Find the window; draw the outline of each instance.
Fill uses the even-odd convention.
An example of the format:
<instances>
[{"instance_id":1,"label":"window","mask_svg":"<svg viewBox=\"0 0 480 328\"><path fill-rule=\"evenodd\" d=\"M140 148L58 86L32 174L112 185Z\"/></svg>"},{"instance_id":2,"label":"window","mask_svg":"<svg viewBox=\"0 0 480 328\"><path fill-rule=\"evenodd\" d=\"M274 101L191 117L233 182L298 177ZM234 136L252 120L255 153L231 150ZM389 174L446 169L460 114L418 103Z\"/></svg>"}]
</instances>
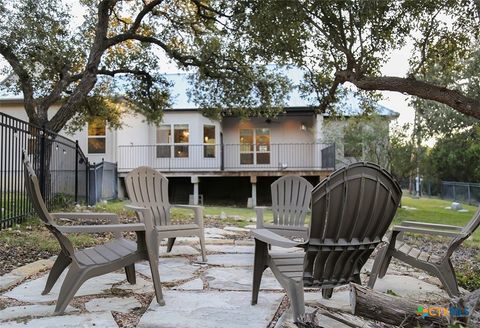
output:
<instances>
[{"instance_id":1,"label":"window","mask_svg":"<svg viewBox=\"0 0 480 328\"><path fill-rule=\"evenodd\" d=\"M88 153L93 154L102 154L106 153L106 122L101 118L95 118L88 123Z\"/></svg>"},{"instance_id":2,"label":"window","mask_svg":"<svg viewBox=\"0 0 480 328\"><path fill-rule=\"evenodd\" d=\"M172 156L178 158L189 158L189 149L188 145L189 141L189 128L187 124L174 124L173 127L173 134L172 131L172 125L161 125L157 128L156 135L156 158L171 158Z\"/></svg>"},{"instance_id":3,"label":"window","mask_svg":"<svg viewBox=\"0 0 480 328\"><path fill-rule=\"evenodd\" d=\"M215 127L214 125L204 125L203 131L204 141L203 139L204 145L204 158L215 158Z\"/></svg>"},{"instance_id":4,"label":"window","mask_svg":"<svg viewBox=\"0 0 480 328\"><path fill-rule=\"evenodd\" d=\"M250 165L253 164L270 164L270 129L266 128L259 128L255 129L240 129L240 164Z\"/></svg>"},{"instance_id":5,"label":"window","mask_svg":"<svg viewBox=\"0 0 480 328\"><path fill-rule=\"evenodd\" d=\"M171 126L169 125L161 125L157 128L156 137L156 141L157 145L156 150L156 154L157 158L170 158L171 156Z\"/></svg>"},{"instance_id":6,"label":"window","mask_svg":"<svg viewBox=\"0 0 480 328\"><path fill-rule=\"evenodd\" d=\"M189 150L187 145L189 141L189 130L188 125L184 124L180 124L182 125L174 125L174 157L183 158L188 158L189 154Z\"/></svg>"}]
</instances>

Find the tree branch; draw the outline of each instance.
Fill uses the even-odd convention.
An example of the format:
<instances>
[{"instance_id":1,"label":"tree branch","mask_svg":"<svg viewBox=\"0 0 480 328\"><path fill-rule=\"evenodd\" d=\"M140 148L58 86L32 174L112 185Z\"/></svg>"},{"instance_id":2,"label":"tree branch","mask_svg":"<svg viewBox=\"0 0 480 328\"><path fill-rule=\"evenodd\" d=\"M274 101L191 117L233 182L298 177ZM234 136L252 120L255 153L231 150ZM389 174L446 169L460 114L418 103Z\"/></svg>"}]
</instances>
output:
<instances>
[{"instance_id":1,"label":"tree branch","mask_svg":"<svg viewBox=\"0 0 480 328\"><path fill-rule=\"evenodd\" d=\"M17 76L18 76L21 87L23 93L25 109L30 120L34 121L34 122L38 120L38 115L35 109L35 102L33 92L33 88L31 78L29 74L21 64L19 59L13 52L11 48L7 46L0 43L0 53L7 61L10 65Z\"/></svg>"},{"instance_id":2,"label":"tree branch","mask_svg":"<svg viewBox=\"0 0 480 328\"><path fill-rule=\"evenodd\" d=\"M469 116L480 119L480 101L467 97L458 91L409 78L404 78L388 76L376 77L364 77L358 78L354 72L350 71L339 71L335 74L341 83L350 82L359 88L365 90L383 90L400 92L419 97L423 99L432 100L442 103L449 106L457 111Z\"/></svg>"}]
</instances>

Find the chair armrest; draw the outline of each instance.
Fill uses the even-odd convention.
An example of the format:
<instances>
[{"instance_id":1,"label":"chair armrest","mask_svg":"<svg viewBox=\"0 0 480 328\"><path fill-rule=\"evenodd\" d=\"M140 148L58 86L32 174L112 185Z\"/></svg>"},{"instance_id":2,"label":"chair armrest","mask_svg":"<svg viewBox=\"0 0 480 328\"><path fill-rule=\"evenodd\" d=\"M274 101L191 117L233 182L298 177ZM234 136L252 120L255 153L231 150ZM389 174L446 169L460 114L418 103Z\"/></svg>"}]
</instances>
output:
<instances>
[{"instance_id":1,"label":"chair armrest","mask_svg":"<svg viewBox=\"0 0 480 328\"><path fill-rule=\"evenodd\" d=\"M125 204L124 207L127 209L134 211L139 212L143 214L147 213L151 210L149 208L133 205L129 204Z\"/></svg>"},{"instance_id":2,"label":"chair armrest","mask_svg":"<svg viewBox=\"0 0 480 328\"><path fill-rule=\"evenodd\" d=\"M265 210L271 210L271 207L259 206L257 206L254 208L256 212L256 225L257 229L263 229L264 227L264 214Z\"/></svg>"},{"instance_id":3,"label":"chair armrest","mask_svg":"<svg viewBox=\"0 0 480 328\"><path fill-rule=\"evenodd\" d=\"M444 230L453 230L462 231L463 227L456 226L452 225L438 224L410 221L404 221L399 225L404 226L417 227L424 228L428 228Z\"/></svg>"},{"instance_id":4,"label":"chair armrest","mask_svg":"<svg viewBox=\"0 0 480 328\"><path fill-rule=\"evenodd\" d=\"M461 234L457 232L448 231L442 230L433 230L421 228L404 226L394 226L392 229L397 232L405 232L422 234L437 235L449 237L456 237L461 236Z\"/></svg>"},{"instance_id":5,"label":"chair armrest","mask_svg":"<svg viewBox=\"0 0 480 328\"><path fill-rule=\"evenodd\" d=\"M251 232L254 238L264 242L271 245L286 248L296 247L306 244L304 243L299 243L274 233L266 229L255 229L251 231Z\"/></svg>"},{"instance_id":6,"label":"chair armrest","mask_svg":"<svg viewBox=\"0 0 480 328\"><path fill-rule=\"evenodd\" d=\"M62 226L54 225L58 230L63 233L92 233L115 232L119 232L142 231L146 230L145 224L141 223L135 223L133 224L119 224L97 225L91 225L69 226Z\"/></svg>"},{"instance_id":7,"label":"chair armrest","mask_svg":"<svg viewBox=\"0 0 480 328\"><path fill-rule=\"evenodd\" d=\"M202 227L203 227L203 211L204 207L203 206L195 205L172 204L171 203L171 208L189 209L194 211L194 219L196 223Z\"/></svg>"},{"instance_id":8,"label":"chair armrest","mask_svg":"<svg viewBox=\"0 0 480 328\"><path fill-rule=\"evenodd\" d=\"M72 212L64 213L58 212L60 213L51 213L52 218L56 220L66 219L71 220L95 219L109 220L112 223L117 224L119 223L119 219L117 214L113 213L102 213L90 212L86 213L78 212Z\"/></svg>"}]
</instances>

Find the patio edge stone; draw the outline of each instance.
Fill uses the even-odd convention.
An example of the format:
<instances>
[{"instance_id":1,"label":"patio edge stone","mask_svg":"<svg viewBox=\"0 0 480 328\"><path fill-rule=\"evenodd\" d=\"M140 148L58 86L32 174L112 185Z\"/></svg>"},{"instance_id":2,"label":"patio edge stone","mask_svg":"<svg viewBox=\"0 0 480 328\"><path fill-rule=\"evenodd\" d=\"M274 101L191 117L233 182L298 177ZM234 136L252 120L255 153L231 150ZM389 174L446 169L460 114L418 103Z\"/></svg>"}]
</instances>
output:
<instances>
[{"instance_id":1,"label":"patio edge stone","mask_svg":"<svg viewBox=\"0 0 480 328\"><path fill-rule=\"evenodd\" d=\"M51 269L57 256L54 256L48 259L42 259L22 266L14 269L10 272L0 277L0 293L22 282L28 278L40 272Z\"/></svg>"}]
</instances>

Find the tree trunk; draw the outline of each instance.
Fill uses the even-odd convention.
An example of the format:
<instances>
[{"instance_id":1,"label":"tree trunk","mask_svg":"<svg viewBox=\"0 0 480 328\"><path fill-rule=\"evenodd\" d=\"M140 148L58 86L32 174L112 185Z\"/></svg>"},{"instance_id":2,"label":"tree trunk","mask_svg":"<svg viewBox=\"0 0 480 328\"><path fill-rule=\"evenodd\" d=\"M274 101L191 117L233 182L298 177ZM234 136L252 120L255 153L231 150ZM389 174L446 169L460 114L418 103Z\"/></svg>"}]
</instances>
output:
<instances>
[{"instance_id":1,"label":"tree trunk","mask_svg":"<svg viewBox=\"0 0 480 328\"><path fill-rule=\"evenodd\" d=\"M352 313L356 315L398 326L407 327L417 327L415 326L426 327L430 326L437 327L448 327L448 321L445 317L437 316L427 316L423 317L417 314L417 310L421 305L402 298L392 296L369 289L353 283L350 286L350 298Z\"/></svg>"}]
</instances>

